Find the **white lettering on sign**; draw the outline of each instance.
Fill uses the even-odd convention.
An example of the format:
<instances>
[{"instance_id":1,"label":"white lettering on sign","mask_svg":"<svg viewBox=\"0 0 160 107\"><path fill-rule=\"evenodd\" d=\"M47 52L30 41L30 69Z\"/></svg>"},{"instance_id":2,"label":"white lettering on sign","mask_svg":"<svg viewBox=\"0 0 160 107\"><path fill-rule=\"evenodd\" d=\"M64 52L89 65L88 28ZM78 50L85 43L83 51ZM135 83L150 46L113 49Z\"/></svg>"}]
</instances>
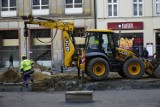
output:
<instances>
[{"instance_id":1,"label":"white lettering on sign","mask_svg":"<svg viewBox=\"0 0 160 107\"><path fill-rule=\"evenodd\" d=\"M70 51L70 49L69 40L67 38L65 41L65 45L66 51Z\"/></svg>"},{"instance_id":2,"label":"white lettering on sign","mask_svg":"<svg viewBox=\"0 0 160 107\"><path fill-rule=\"evenodd\" d=\"M130 29L134 28L133 23L124 23L126 24L122 24L122 28L126 29Z\"/></svg>"}]
</instances>

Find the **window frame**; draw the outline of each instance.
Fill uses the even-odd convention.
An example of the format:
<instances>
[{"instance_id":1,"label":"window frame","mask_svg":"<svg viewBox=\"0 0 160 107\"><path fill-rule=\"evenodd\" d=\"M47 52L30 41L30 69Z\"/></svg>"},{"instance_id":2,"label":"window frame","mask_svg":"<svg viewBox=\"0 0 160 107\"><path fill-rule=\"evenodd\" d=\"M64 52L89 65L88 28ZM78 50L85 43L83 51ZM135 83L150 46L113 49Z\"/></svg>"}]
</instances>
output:
<instances>
[{"instance_id":1,"label":"window frame","mask_svg":"<svg viewBox=\"0 0 160 107\"><path fill-rule=\"evenodd\" d=\"M16 1L15 6L10 6L12 1L14 0L7 0L8 4L7 2L7 7L3 7L2 4L2 0L1 1L1 17L6 17L17 16L17 4L16 0L15 1L15 3ZM2 10L5 9L7 10ZM12 10L13 9L15 10Z\"/></svg>"},{"instance_id":2,"label":"window frame","mask_svg":"<svg viewBox=\"0 0 160 107\"><path fill-rule=\"evenodd\" d=\"M42 0L39 0L39 5L33 5L34 0L31 1L32 13L34 15L49 15L49 5L49 0L48 0L48 4L47 5L43 5L42 2ZM43 9L43 7L46 7L44 6L48 7L48 8ZM34 6L35 7L40 7L36 9L36 8L34 10Z\"/></svg>"},{"instance_id":3,"label":"window frame","mask_svg":"<svg viewBox=\"0 0 160 107\"><path fill-rule=\"evenodd\" d=\"M155 0L155 14L158 16L160 16L160 0ZM159 13L158 10L158 5L159 7Z\"/></svg>"},{"instance_id":4,"label":"window frame","mask_svg":"<svg viewBox=\"0 0 160 107\"><path fill-rule=\"evenodd\" d=\"M72 0L72 3L68 3L68 5L66 2L68 1L65 0L65 10L65 14L82 14L83 12L83 0L81 0L81 3L75 3L76 0ZM74 7L77 5L78 6L79 4L79 7ZM68 7L67 8L67 6L68 6ZM70 6L71 6L71 7L70 8Z\"/></svg>"},{"instance_id":5,"label":"window frame","mask_svg":"<svg viewBox=\"0 0 160 107\"><path fill-rule=\"evenodd\" d=\"M117 2L113 2L116 0L108 0L108 4L107 8L108 12L108 17L117 17L118 15L118 0L115 1ZM110 9L109 9L111 6L111 16L110 13ZM115 8L116 6L116 10ZM112 2L109 2L110 1Z\"/></svg>"},{"instance_id":6,"label":"window frame","mask_svg":"<svg viewBox=\"0 0 160 107\"><path fill-rule=\"evenodd\" d=\"M139 17L143 16L143 9L144 11L143 6L143 0L139 1L141 0L136 0L136 2L133 0L133 16L135 17ZM136 13L135 15L135 10L134 5L138 6L136 8ZM139 9L141 8L141 10ZM141 4L141 7L140 6Z\"/></svg>"}]
</instances>

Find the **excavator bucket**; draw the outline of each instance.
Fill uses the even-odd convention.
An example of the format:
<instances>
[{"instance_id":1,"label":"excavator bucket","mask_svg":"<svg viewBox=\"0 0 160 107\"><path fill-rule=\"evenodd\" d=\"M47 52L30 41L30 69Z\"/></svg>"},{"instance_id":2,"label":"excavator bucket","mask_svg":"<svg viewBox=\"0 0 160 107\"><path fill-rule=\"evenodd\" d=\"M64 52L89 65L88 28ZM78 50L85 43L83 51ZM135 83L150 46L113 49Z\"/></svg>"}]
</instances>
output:
<instances>
[{"instance_id":1,"label":"excavator bucket","mask_svg":"<svg viewBox=\"0 0 160 107\"><path fill-rule=\"evenodd\" d=\"M154 67L150 60L144 59L143 57L142 61L143 60L145 67L145 73L149 75L150 76L154 75L153 74L153 69Z\"/></svg>"},{"instance_id":2,"label":"excavator bucket","mask_svg":"<svg viewBox=\"0 0 160 107\"><path fill-rule=\"evenodd\" d=\"M145 65L145 70L146 74L147 74L152 77L156 78L160 78L160 57L156 57L158 56L154 57L153 56L152 60L144 59L142 59Z\"/></svg>"},{"instance_id":3,"label":"excavator bucket","mask_svg":"<svg viewBox=\"0 0 160 107\"><path fill-rule=\"evenodd\" d=\"M153 73L153 77L158 78L160 78L160 63L156 69L155 69Z\"/></svg>"}]
</instances>

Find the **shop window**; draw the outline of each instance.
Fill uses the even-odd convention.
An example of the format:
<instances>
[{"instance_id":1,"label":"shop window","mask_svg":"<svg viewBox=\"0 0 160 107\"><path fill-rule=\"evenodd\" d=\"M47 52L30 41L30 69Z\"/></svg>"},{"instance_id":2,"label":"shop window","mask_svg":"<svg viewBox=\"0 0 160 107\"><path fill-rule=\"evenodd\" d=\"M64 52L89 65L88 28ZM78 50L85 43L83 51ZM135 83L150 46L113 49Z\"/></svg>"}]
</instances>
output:
<instances>
[{"instance_id":1,"label":"shop window","mask_svg":"<svg viewBox=\"0 0 160 107\"><path fill-rule=\"evenodd\" d=\"M108 0L108 16L112 17L117 16L117 7L118 3L117 5L117 0Z\"/></svg>"},{"instance_id":2,"label":"shop window","mask_svg":"<svg viewBox=\"0 0 160 107\"><path fill-rule=\"evenodd\" d=\"M123 38L123 39L128 41L132 41L131 46L131 50L132 48L134 52L135 51L138 55L140 55L142 54L143 46L143 33L121 33L119 37L119 39ZM125 43L127 43L126 41Z\"/></svg>"},{"instance_id":3,"label":"shop window","mask_svg":"<svg viewBox=\"0 0 160 107\"><path fill-rule=\"evenodd\" d=\"M32 0L32 14L35 15L48 15L49 13L49 0Z\"/></svg>"},{"instance_id":4,"label":"shop window","mask_svg":"<svg viewBox=\"0 0 160 107\"><path fill-rule=\"evenodd\" d=\"M156 52L159 53L160 53L160 33L156 33Z\"/></svg>"},{"instance_id":5,"label":"shop window","mask_svg":"<svg viewBox=\"0 0 160 107\"><path fill-rule=\"evenodd\" d=\"M16 16L17 15L16 6L16 0L1 0L2 5L0 6L2 6L1 9L1 17L7 17Z\"/></svg>"},{"instance_id":6,"label":"shop window","mask_svg":"<svg viewBox=\"0 0 160 107\"><path fill-rule=\"evenodd\" d=\"M34 38L50 38L51 37L50 32L51 34L50 29L33 29L35 30L31 30L31 34L33 37Z\"/></svg>"},{"instance_id":7,"label":"shop window","mask_svg":"<svg viewBox=\"0 0 160 107\"><path fill-rule=\"evenodd\" d=\"M75 28L73 32L73 35L76 37L83 37L84 36L85 28Z\"/></svg>"},{"instance_id":8,"label":"shop window","mask_svg":"<svg viewBox=\"0 0 160 107\"><path fill-rule=\"evenodd\" d=\"M44 61L50 61L51 59L51 46L50 44L52 43L46 43L47 40L47 42L51 41L51 33L50 29L31 29L30 32L31 37L30 44L30 49L31 53L30 56L33 60L38 61L40 61L42 63L49 63Z\"/></svg>"},{"instance_id":9,"label":"shop window","mask_svg":"<svg viewBox=\"0 0 160 107\"><path fill-rule=\"evenodd\" d=\"M81 0L64 0L66 1L65 4L65 14L82 14L83 12L83 3L82 5L83 1Z\"/></svg>"},{"instance_id":10,"label":"shop window","mask_svg":"<svg viewBox=\"0 0 160 107\"><path fill-rule=\"evenodd\" d=\"M18 67L19 65L19 49L18 34L18 30L4 30L0 31L0 67L9 67L9 57L12 53L13 57L13 63L14 67Z\"/></svg>"},{"instance_id":11,"label":"shop window","mask_svg":"<svg viewBox=\"0 0 160 107\"><path fill-rule=\"evenodd\" d=\"M133 15L136 16L142 16L143 14L143 1L141 0L133 0Z\"/></svg>"},{"instance_id":12,"label":"shop window","mask_svg":"<svg viewBox=\"0 0 160 107\"><path fill-rule=\"evenodd\" d=\"M51 45L33 45L32 50L31 48L32 53L31 56L33 60L38 61L43 61L41 62L48 60L50 61L51 59Z\"/></svg>"},{"instance_id":13,"label":"shop window","mask_svg":"<svg viewBox=\"0 0 160 107\"><path fill-rule=\"evenodd\" d=\"M85 28L75 28L73 32L73 36L75 37L76 42L76 46L77 50L79 48L84 48L85 47L84 40L86 40L82 37L84 37Z\"/></svg>"},{"instance_id":14,"label":"shop window","mask_svg":"<svg viewBox=\"0 0 160 107\"><path fill-rule=\"evenodd\" d=\"M18 39L18 31L16 30L2 30L4 31L0 31L0 36L2 36L2 39Z\"/></svg>"}]
</instances>

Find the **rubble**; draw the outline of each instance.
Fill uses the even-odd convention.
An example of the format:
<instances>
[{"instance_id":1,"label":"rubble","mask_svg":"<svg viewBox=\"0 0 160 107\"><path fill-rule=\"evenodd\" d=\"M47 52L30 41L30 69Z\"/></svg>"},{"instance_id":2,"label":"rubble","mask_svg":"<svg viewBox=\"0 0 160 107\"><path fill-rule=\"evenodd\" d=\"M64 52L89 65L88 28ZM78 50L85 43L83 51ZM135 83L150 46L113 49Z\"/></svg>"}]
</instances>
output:
<instances>
[{"instance_id":1,"label":"rubble","mask_svg":"<svg viewBox=\"0 0 160 107\"><path fill-rule=\"evenodd\" d=\"M35 71L39 71L40 72L48 70L48 68L42 65L41 65L34 61L32 61L33 65L32 66Z\"/></svg>"},{"instance_id":2,"label":"rubble","mask_svg":"<svg viewBox=\"0 0 160 107\"><path fill-rule=\"evenodd\" d=\"M35 73L31 75L34 80L34 82L33 84L29 81L32 91L69 91L88 90L119 90L138 89L143 89L156 88L160 88L160 79L152 78L151 78L146 75L141 79L135 79L137 80L129 79L125 79L120 76L116 73L110 73L106 80L100 81L93 81L85 75L83 85L81 79L78 77L77 72L66 72L62 73L58 72L53 72L51 76L50 73L50 72L45 71L45 73L41 72L33 72ZM14 83L23 82L22 76L21 73L16 70L12 69L10 69L0 74L0 82L3 83L9 83L13 82Z\"/></svg>"}]
</instances>

